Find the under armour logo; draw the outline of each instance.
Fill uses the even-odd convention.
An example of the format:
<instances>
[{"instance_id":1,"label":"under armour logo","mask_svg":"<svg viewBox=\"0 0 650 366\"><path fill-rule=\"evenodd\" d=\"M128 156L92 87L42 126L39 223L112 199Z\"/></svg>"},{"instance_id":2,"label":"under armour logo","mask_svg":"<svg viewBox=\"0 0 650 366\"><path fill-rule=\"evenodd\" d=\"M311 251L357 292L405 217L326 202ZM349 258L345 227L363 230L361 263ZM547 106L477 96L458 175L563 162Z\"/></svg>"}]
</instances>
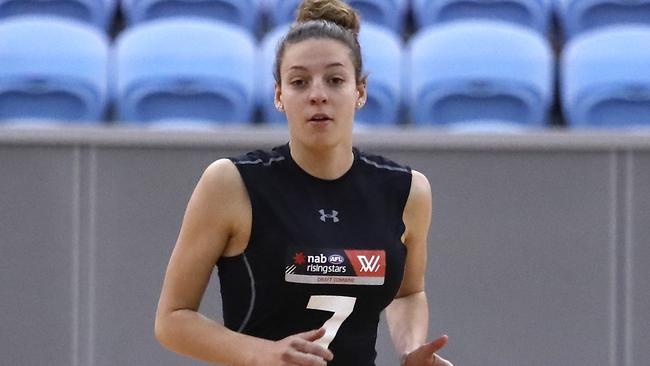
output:
<instances>
[{"instance_id":1,"label":"under armour logo","mask_svg":"<svg viewBox=\"0 0 650 366\"><path fill-rule=\"evenodd\" d=\"M318 211L320 214L320 220L327 223L327 219L331 219L333 221L332 222L336 223L340 221L338 217L338 211L334 210L331 210L331 213L326 213L325 209L321 209Z\"/></svg>"}]
</instances>

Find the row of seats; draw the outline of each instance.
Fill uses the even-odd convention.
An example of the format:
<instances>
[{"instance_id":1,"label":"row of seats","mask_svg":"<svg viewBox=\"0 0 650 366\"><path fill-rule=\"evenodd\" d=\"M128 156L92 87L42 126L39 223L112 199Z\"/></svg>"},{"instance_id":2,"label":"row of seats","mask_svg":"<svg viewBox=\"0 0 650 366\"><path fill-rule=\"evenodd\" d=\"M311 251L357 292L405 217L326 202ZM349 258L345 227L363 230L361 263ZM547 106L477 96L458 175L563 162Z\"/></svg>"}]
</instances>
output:
<instances>
[{"instance_id":1,"label":"row of seats","mask_svg":"<svg viewBox=\"0 0 650 366\"><path fill-rule=\"evenodd\" d=\"M544 34L548 33L552 15L556 14L563 33L567 39L581 32L603 26L625 23L650 24L650 0L417 0L349 0L348 2L360 12L365 22L373 22L391 29L399 34L403 33L410 10L417 29L445 22L469 18L478 18L507 21L532 28ZM261 18L267 19L272 28L292 22L299 0L120 0L119 5L128 26L150 20L174 16L199 16L232 23L245 28L256 34L260 30ZM54 14L90 23L104 30L108 30L118 8L118 0L0 0L0 18L24 14Z\"/></svg>"},{"instance_id":2,"label":"row of seats","mask_svg":"<svg viewBox=\"0 0 650 366\"><path fill-rule=\"evenodd\" d=\"M56 18L16 17L0 22L0 120L47 119L83 122L105 121L107 109L112 105L120 122L152 124L170 120L206 123L251 123L258 107L262 110L262 119L270 123L284 123L284 115L276 112L273 103L272 66L277 39L287 30L281 27L267 35L259 46L249 33L227 23L180 17L153 21L125 30L112 45L106 35L92 27ZM367 23L360 34L366 69L369 73L368 102L358 113L358 120L369 124L390 125L404 120L399 110L406 109L415 125L450 125L480 122L495 122L513 126L544 126L548 124L548 111L554 100L555 60L547 39L527 28L508 23L481 20L452 22L421 30L405 45L393 32ZM589 32L568 42L559 61L561 103L569 126L629 126L650 125L650 49L630 46L650 44L650 27L629 25Z\"/></svg>"}]
</instances>

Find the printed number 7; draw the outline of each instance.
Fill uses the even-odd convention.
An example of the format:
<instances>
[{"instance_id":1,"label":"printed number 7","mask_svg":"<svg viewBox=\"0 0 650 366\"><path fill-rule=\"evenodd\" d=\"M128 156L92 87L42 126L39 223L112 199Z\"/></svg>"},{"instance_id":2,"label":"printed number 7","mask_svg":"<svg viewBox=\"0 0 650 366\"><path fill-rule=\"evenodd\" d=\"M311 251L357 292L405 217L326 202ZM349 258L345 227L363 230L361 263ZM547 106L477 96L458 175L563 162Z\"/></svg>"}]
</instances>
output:
<instances>
[{"instance_id":1,"label":"printed number 7","mask_svg":"<svg viewBox=\"0 0 650 366\"><path fill-rule=\"evenodd\" d=\"M334 313L332 317L326 321L323 325L326 331L323 337L314 342L326 348L327 348L336 335L341 325L352 312L356 301L356 297L319 295L315 295L310 297L307 307L309 309L329 311Z\"/></svg>"}]
</instances>

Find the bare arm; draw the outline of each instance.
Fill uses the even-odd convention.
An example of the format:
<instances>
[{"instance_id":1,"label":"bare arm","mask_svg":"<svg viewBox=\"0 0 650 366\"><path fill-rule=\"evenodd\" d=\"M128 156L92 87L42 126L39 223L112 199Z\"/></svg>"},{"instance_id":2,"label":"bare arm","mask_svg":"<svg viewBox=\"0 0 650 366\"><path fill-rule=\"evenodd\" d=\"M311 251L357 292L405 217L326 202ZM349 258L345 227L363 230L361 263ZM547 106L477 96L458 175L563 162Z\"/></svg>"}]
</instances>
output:
<instances>
[{"instance_id":1,"label":"bare arm","mask_svg":"<svg viewBox=\"0 0 650 366\"><path fill-rule=\"evenodd\" d=\"M427 253L427 239L431 216L431 192L429 183L426 177L417 171L413 171L411 189L403 216L406 230L402 239L408 249L403 280L399 292L393 301L386 309L386 317L393 342L397 351L402 357L402 363L415 366L424 365L452 365L434 353L443 347L447 339L445 335L427 344L428 318L428 307L425 289L425 277Z\"/></svg>"},{"instance_id":2,"label":"bare arm","mask_svg":"<svg viewBox=\"0 0 650 366\"><path fill-rule=\"evenodd\" d=\"M330 352L311 342L323 336L323 330L302 333L277 342L270 341L241 334L228 329L220 323L206 317L198 312L199 306L215 264L222 255L234 255L242 252L250 234L251 211L249 199L239 173L232 162L223 159L209 165L197 185L188 204L179 235L168 265L156 313L155 334L161 344L174 352L208 362L232 365L264 365L268 362L279 365L325 365L325 359L331 358Z\"/></svg>"}]
</instances>

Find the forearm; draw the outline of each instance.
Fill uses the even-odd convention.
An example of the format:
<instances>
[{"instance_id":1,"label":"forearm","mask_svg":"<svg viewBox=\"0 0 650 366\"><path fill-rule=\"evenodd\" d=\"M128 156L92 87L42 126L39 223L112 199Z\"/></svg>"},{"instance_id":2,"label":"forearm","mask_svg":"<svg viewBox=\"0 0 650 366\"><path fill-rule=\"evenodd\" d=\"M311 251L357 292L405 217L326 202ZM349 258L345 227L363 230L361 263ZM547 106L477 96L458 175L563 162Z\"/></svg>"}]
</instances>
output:
<instances>
[{"instance_id":1,"label":"forearm","mask_svg":"<svg viewBox=\"0 0 650 366\"><path fill-rule=\"evenodd\" d=\"M426 294L423 290L406 296L394 299L390 305L386 308L386 317L390 332L391 337L397 352L401 355L411 352L426 342L428 329L428 307Z\"/></svg>"},{"instance_id":2,"label":"forearm","mask_svg":"<svg viewBox=\"0 0 650 366\"><path fill-rule=\"evenodd\" d=\"M195 311L189 310L177 310L163 316L159 316L156 320L156 336L160 343L168 349L177 353L211 363L238 366L248 365L253 357L253 352L261 347L266 346L269 341L235 332Z\"/></svg>"}]
</instances>

